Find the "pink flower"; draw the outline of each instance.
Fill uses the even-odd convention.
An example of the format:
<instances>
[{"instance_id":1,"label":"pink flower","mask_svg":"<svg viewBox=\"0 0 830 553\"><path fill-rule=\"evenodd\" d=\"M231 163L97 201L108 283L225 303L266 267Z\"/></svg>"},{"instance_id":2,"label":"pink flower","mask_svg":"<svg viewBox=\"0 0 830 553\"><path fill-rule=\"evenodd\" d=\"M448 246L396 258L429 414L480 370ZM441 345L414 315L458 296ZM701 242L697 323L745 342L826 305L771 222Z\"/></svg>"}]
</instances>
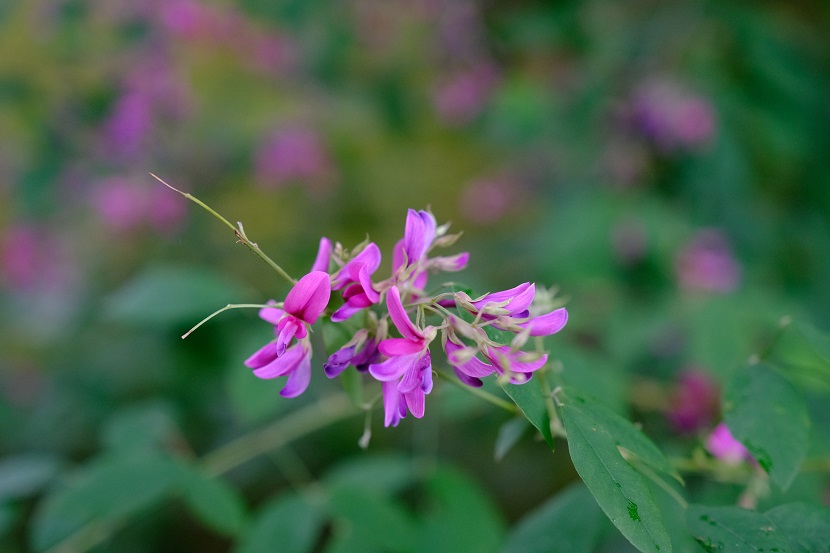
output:
<instances>
[{"instance_id":1,"label":"pink flower","mask_svg":"<svg viewBox=\"0 0 830 553\"><path fill-rule=\"evenodd\" d=\"M480 114L495 88L498 78L498 74L493 65L483 63L466 71L460 72L452 76L438 87L434 94L433 101L437 113L446 122L451 125L462 125L468 123Z\"/></svg>"},{"instance_id":2,"label":"pink flower","mask_svg":"<svg viewBox=\"0 0 830 553\"><path fill-rule=\"evenodd\" d=\"M729 429L724 422L721 422L712 432L707 439L705 445L707 450L716 458L730 464L738 464L744 461L753 459L747 449L739 441L734 438Z\"/></svg>"},{"instance_id":3,"label":"pink flower","mask_svg":"<svg viewBox=\"0 0 830 553\"><path fill-rule=\"evenodd\" d=\"M692 433L710 425L717 415L720 403L718 388L712 378L706 373L698 369L687 369L682 372L677 380L676 386L670 397L669 406L666 415L670 423L677 431L685 433Z\"/></svg>"},{"instance_id":4,"label":"pink flower","mask_svg":"<svg viewBox=\"0 0 830 553\"><path fill-rule=\"evenodd\" d=\"M341 322L349 318L355 313L380 301L380 293L374 289L370 276L380 267L381 255L379 248L373 243L369 243L361 252L343 266L332 278L332 290L339 290L345 288L343 293L344 303L332 316L332 321Z\"/></svg>"},{"instance_id":5,"label":"pink flower","mask_svg":"<svg viewBox=\"0 0 830 553\"><path fill-rule=\"evenodd\" d=\"M302 126L283 128L267 137L258 150L255 157L255 169L259 180L263 186L274 188L285 186L293 181L301 181L312 184L325 180L331 170L331 163L317 134L310 128Z\"/></svg>"},{"instance_id":6,"label":"pink flower","mask_svg":"<svg viewBox=\"0 0 830 553\"><path fill-rule=\"evenodd\" d=\"M465 216L472 221L481 224L493 223L504 217L507 213L516 203L516 192L518 185L510 180L496 177L474 180L465 187L460 198L460 206Z\"/></svg>"},{"instance_id":7,"label":"pink flower","mask_svg":"<svg viewBox=\"0 0 830 553\"><path fill-rule=\"evenodd\" d=\"M264 346L245 361L246 366L253 369L257 377L267 379L288 375L288 381L280 393L284 397L295 397L305 391L310 381L310 366L311 350L307 327L315 323L325 309L330 298L331 288L328 274L322 271L313 271L300 279L288 294L283 305L284 309L269 307L260 310L260 317L275 326L276 343L272 342ZM287 347L295 337L298 341L293 347Z\"/></svg>"},{"instance_id":8,"label":"pink flower","mask_svg":"<svg viewBox=\"0 0 830 553\"><path fill-rule=\"evenodd\" d=\"M678 255L676 266L677 277L681 287L690 291L697 291L727 293L736 289L740 281L741 270L724 235L717 230L705 230L699 232L687 246Z\"/></svg>"},{"instance_id":9,"label":"pink flower","mask_svg":"<svg viewBox=\"0 0 830 553\"><path fill-rule=\"evenodd\" d=\"M456 293L456 300L460 305L471 313L486 321L493 321L494 326L503 330L518 332L529 329L529 336L545 336L557 333L566 325L568 318L568 311L564 308L559 308L547 313L531 317L530 308L535 296L535 284L524 283L514 288L498 292L486 294L473 301L465 292Z\"/></svg>"},{"instance_id":10,"label":"pink flower","mask_svg":"<svg viewBox=\"0 0 830 553\"><path fill-rule=\"evenodd\" d=\"M387 307L393 323L403 337L384 339L378 346L379 351L389 359L369 366L369 373L375 378L383 383L383 391L385 414L385 426L396 426L405 415L407 409L417 418L424 417L425 397L432 389L431 360L428 347L437 333L432 325L420 330L411 322L403 306L398 288L394 286L387 291Z\"/></svg>"}]
</instances>

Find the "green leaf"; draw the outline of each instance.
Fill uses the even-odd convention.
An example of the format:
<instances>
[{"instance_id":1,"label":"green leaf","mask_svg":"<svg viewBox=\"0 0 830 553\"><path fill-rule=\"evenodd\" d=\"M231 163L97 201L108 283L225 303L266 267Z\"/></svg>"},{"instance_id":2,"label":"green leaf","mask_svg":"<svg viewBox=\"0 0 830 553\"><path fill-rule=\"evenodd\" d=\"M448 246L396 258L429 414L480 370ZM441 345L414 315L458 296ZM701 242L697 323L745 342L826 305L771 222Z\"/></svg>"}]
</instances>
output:
<instances>
[{"instance_id":1,"label":"green leaf","mask_svg":"<svg viewBox=\"0 0 830 553\"><path fill-rule=\"evenodd\" d=\"M104 309L104 315L107 319L125 323L147 326L185 324L197 322L215 310L230 303L237 303L252 295L240 286L222 277L203 268L171 267L160 266L149 269L135 277L113 293L107 298Z\"/></svg>"},{"instance_id":2,"label":"green leaf","mask_svg":"<svg viewBox=\"0 0 830 553\"><path fill-rule=\"evenodd\" d=\"M496 461L501 461L505 456L515 445L529 428L529 421L524 417L516 417L506 422L499 427L495 445L494 457Z\"/></svg>"},{"instance_id":3,"label":"green leaf","mask_svg":"<svg viewBox=\"0 0 830 553\"><path fill-rule=\"evenodd\" d=\"M537 428L551 449L555 449L553 437L551 432L548 405L542 388L541 379L545 375L538 375L528 382L518 385L508 383L501 385L503 389L521 410L533 426Z\"/></svg>"},{"instance_id":4,"label":"green leaf","mask_svg":"<svg viewBox=\"0 0 830 553\"><path fill-rule=\"evenodd\" d=\"M759 553L763 551L785 553L830 553L830 510L825 507L811 507L801 504L780 505L764 514L735 507L716 507L696 505L690 506L687 513L687 524L694 538L709 552Z\"/></svg>"},{"instance_id":5,"label":"green leaf","mask_svg":"<svg viewBox=\"0 0 830 553\"><path fill-rule=\"evenodd\" d=\"M125 458L102 458L83 468L65 487L60 487L51 492L40 505L35 515L31 530L32 543L35 549L39 551L50 548L71 535L91 521L108 522L117 521L163 501L181 480L182 473L178 465L172 460L164 457L145 455L132 455Z\"/></svg>"},{"instance_id":6,"label":"green leaf","mask_svg":"<svg viewBox=\"0 0 830 553\"><path fill-rule=\"evenodd\" d=\"M499 551L504 539L504 522L489 497L480 486L461 473L447 468L440 468L425 484L428 496L432 501L432 509L424 515L420 529L417 544L413 551L427 551L431 553L456 553L460 551L474 551L478 553L485 553Z\"/></svg>"},{"instance_id":7,"label":"green leaf","mask_svg":"<svg viewBox=\"0 0 830 553\"><path fill-rule=\"evenodd\" d=\"M394 494L411 485L415 478L412 460L406 456L380 455L375 455L368 457L359 457L346 460L328 471L325 478L326 487L330 489L347 487L366 490L379 494Z\"/></svg>"},{"instance_id":8,"label":"green leaf","mask_svg":"<svg viewBox=\"0 0 830 553\"><path fill-rule=\"evenodd\" d=\"M770 363L786 369L786 374L794 380L810 388L830 392L830 336L820 332L811 326L801 322L796 321L787 325L783 330L771 349L765 357Z\"/></svg>"},{"instance_id":9,"label":"green leaf","mask_svg":"<svg viewBox=\"0 0 830 553\"><path fill-rule=\"evenodd\" d=\"M632 425L608 409L589 402L571 392L560 395L560 413L567 433L569 450L574 466L584 482L611 521L633 545L642 551L668 553L673 549L659 509L644 480L631 464L624 459L619 448L620 444L646 458L651 458L653 454L649 448L642 448L644 437L634 438L636 431ZM625 429L621 436L615 435L621 429Z\"/></svg>"},{"instance_id":10,"label":"green leaf","mask_svg":"<svg viewBox=\"0 0 830 553\"><path fill-rule=\"evenodd\" d=\"M247 515L244 501L237 490L218 477L211 477L194 467L188 469L183 492L184 501L195 515L206 525L220 533L231 536L240 534L245 525Z\"/></svg>"},{"instance_id":11,"label":"green leaf","mask_svg":"<svg viewBox=\"0 0 830 553\"><path fill-rule=\"evenodd\" d=\"M328 505L330 511L335 520L335 534L341 540L346 540L354 544L363 544L364 549L378 549L382 551L413 551L415 532L414 521L408 512L390 498L379 495L369 490L352 487L338 487L332 492ZM346 522L346 524L337 524L337 520Z\"/></svg>"},{"instance_id":12,"label":"green leaf","mask_svg":"<svg viewBox=\"0 0 830 553\"><path fill-rule=\"evenodd\" d=\"M776 506L765 514L777 527L786 532L792 553L830 553L830 508L822 506L810 506L799 503Z\"/></svg>"},{"instance_id":13,"label":"green leaf","mask_svg":"<svg viewBox=\"0 0 830 553\"><path fill-rule=\"evenodd\" d=\"M809 419L805 401L789 382L764 363L741 367L732 374L727 384L724 397L725 420L733 436L744 445L776 484L783 490L787 489L794 479L807 452L808 442Z\"/></svg>"},{"instance_id":14,"label":"green leaf","mask_svg":"<svg viewBox=\"0 0 830 553\"><path fill-rule=\"evenodd\" d=\"M312 551L322 529L324 519L322 511L318 506L299 496L290 494L281 496L265 505L257 514L253 524L246 530L233 553L272 553L276 551L283 553L307 553Z\"/></svg>"},{"instance_id":15,"label":"green leaf","mask_svg":"<svg viewBox=\"0 0 830 553\"><path fill-rule=\"evenodd\" d=\"M59 471L61 463L56 457L38 454L30 454L4 458L0 463L0 503L9 499L15 499L28 496L36 493L53 479Z\"/></svg>"},{"instance_id":16,"label":"green leaf","mask_svg":"<svg viewBox=\"0 0 830 553\"><path fill-rule=\"evenodd\" d=\"M225 384L233 413L238 420L246 425L272 419L282 412L291 408L292 404L279 396L279 392L285 384L282 379L265 380L257 378L250 369L244 366L243 360L273 338L273 334L260 336L256 335L247 336L239 340L239 349L230 358L239 360L227 369Z\"/></svg>"},{"instance_id":17,"label":"green leaf","mask_svg":"<svg viewBox=\"0 0 830 553\"><path fill-rule=\"evenodd\" d=\"M117 412L108 422L104 429L102 439L105 446L112 449L121 450L152 449L165 445L177 432L170 406L162 402L151 402L144 404L131 406Z\"/></svg>"},{"instance_id":18,"label":"green leaf","mask_svg":"<svg viewBox=\"0 0 830 553\"><path fill-rule=\"evenodd\" d=\"M553 497L541 506L520 520L509 536L503 553L593 553L599 543L607 523L603 514L589 490L581 484L575 484Z\"/></svg>"}]
</instances>

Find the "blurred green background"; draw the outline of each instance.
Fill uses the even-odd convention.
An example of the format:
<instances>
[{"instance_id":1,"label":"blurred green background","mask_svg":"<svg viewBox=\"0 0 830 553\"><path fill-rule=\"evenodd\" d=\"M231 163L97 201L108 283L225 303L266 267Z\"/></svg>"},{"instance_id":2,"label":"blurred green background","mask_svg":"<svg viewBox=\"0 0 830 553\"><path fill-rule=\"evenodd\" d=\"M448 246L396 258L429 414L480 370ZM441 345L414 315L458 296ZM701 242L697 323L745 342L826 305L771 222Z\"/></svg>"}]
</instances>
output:
<instances>
[{"instance_id":1,"label":"blurred green background","mask_svg":"<svg viewBox=\"0 0 830 553\"><path fill-rule=\"evenodd\" d=\"M457 278L481 294L532 280L566 297L571 318L566 329L547 343L569 380L638 422L669 452L687 456L717 420L717 390L726 372L764 346L785 314L830 329L830 26L830 10L824 2L670 2L398 0L151 0L1 0L0 19L0 457L0 541L3 551L46 550L87 520L80 517L61 531L48 528L50 490L108 457L146 443L182 458L199 458L223 444L339 389L317 370L309 393L295 400L279 399L280 382L256 380L241 362L271 335L253 311L225 313L182 342L182 333L221 305L283 297L288 287L211 216L154 181L150 172L205 201L232 221L242 221L249 236L294 276L309 270L321 235L351 247L368 235L382 248L388 272L391 247L402 234L406 209L431 207L437 219L465 232L456 247L471 252L469 268ZM469 489L476 503L488 502L495 551L508 526L576 478L567 456L525 438L499 463L492 459L499 427L510 417L445 385L428 398L427 418L384 431L377 416L369 451L359 449L363 417L349 417L226 474L249 514L282 492L320 481L340 462L380 462L418 476L436 466L456 467L431 483L439 505L442 489ZM101 551L226 551L237 533L168 505L142 509L143 519L109 532ZM677 400L682 374L702 374L716 394ZM828 479L816 474L793 487L793 498L822 502ZM678 422L677 405L707 406L688 423ZM814 451L825 454L830 439L818 428ZM717 491L720 502L734 501L735 488ZM826 422L830 415L819 403L811 414Z\"/></svg>"}]
</instances>

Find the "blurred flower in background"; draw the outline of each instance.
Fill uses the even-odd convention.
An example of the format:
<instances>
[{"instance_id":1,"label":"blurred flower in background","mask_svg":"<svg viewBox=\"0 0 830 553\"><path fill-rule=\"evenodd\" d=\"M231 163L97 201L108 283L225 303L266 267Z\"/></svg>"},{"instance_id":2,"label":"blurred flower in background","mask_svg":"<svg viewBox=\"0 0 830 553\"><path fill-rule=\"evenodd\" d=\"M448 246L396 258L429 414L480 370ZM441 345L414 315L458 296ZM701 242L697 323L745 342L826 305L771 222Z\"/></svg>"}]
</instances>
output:
<instances>
[{"instance_id":1,"label":"blurred flower in background","mask_svg":"<svg viewBox=\"0 0 830 553\"><path fill-rule=\"evenodd\" d=\"M741 275L741 270L724 233L715 229L706 229L701 231L679 252L676 263L676 271L679 284L683 289L688 291L724 293L730 292L736 289L740 283Z\"/></svg>"},{"instance_id":2,"label":"blurred flower in background","mask_svg":"<svg viewBox=\"0 0 830 553\"><path fill-rule=\"evenodd\" d=\"M699 368L686 368L679 375L675 383L674 389L668 399L668 410L666 414L669 421L676 431L683 433L692 434L710 426L717 419L720 408L720 395L718 387L710 374Z\"/></svg>"}]
</instances>

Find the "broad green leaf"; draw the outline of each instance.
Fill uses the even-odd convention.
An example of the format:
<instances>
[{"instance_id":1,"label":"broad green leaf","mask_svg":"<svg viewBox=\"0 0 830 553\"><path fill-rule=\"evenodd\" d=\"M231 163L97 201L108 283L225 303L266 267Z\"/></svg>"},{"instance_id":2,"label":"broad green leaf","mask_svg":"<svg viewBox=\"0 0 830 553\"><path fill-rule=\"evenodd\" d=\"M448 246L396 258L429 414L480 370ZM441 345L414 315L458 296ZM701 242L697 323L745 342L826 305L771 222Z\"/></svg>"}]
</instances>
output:
<instances>
[{"instance_id":1,"label":"broad green leaf","mask_svg":"<svg viewBox=\"0 0 830 553\"><path fill-rule=\"evenodd\" d=\"M36 493L53 479L59 471L61 463L58 459L52 456L39 454L29 454L9 457L0 461L0 503L8 499L14 499L27 496Z\"/></svg>"},{"instance_id":2,"label":"broad green leaf","mask_svg":"<svg viewBox=\"0 0 830 553\"><path fill-rule=\"evenodd\" d=\"M644 552L671 552L672 546L659 509L644 480L631 464L623 458L619 448L621 437L633 442L635 454L642 440L631 440L631 432L625 431L622 436L614 435L625 426L622 418L606 408L601 408L570 392L560 395L560 412L568 438L568 446L574 466L584 482L611 521L633 545Z\"/></svg>"},{"instance_id":3,"label":"broad green leaf","mask_svg":"<svg viewBox=\"0 0 830 553\"><path fill-rule=\"evenodd\" d=\"M776 484L784 490L790 486L806 454L808 445L809 419L804 399L789 382L765 364L742 366L732 374L727 384L724 399L725 420L734 437L744 445Z\"/></svg>"},{"instance_id":4,"label":"broad green leaf","mask_svg":"<svg viewBox=\"0 0 830 553\"><path fill-rule=\"evenodd\" d=\"M106 458L97 460L94 464L83 468L67 485L53 490L43 501L35 515L31 530L32 544L37 551L48 549L74 533L90 521L109 522L120 520L163 501L181 481L182 473L179 466L172 460L164 457L145 455L132 455L126 458Z\"/></svg>"},{"instance_id":5,"label":"broad green leaf","mask_svg":"<svg viewBox=\"0 0 830 553\"><path fill-rule=\"evenodd\" d=\"M411 485L415 478L412 460L405 456L381 455L375 455L367 457L359 457L346 460L328 471L325 478L325 486L330 489L347 487L367 490L382 495L390 495L398 492Z\"/></svg>"},{"instance_id":6,"label":"broad green leaf","mask_svg":"<svg viewBox=\"0 0 830 553\"><path fill-rule=\"evenodd\" d=\"M607 522L597 503L587 488L580 484L575 484L550 499L541 506L521 519L509 536L503 553L593 553L600 541Z\"/></svg>"},{"instance_id":7,"label":"broad green leaf","mask_svg":"<svg viewBox=\"0 0 830 553\"><path fill-rule=\"evenodd\" d=\"M811 388L822 390L826 392L830 391L830 336L820 332L811 326L797 321L789 324L783 330L766 357L770 363L786 369L786 374L798 382Z\"/></svg>"},{"instance_id":8,"label":"broad green leaf","mask_svg":"<svg viewBox=\"0 0 830 553\"><path fill-rule=\"evenodd\" d=\"M500 426L496 439L494 455L495 460L501 461L505 456L515 445L529 428L529 421L524 417L514 417Z\"/></svg>"},{"instance_id":9,"label":"broad green leaf","mask_svg":"<svg viewBox=\"0 0 830 553\"><path fill-rule=\"evenodd\" d=\"M809 507L799 504L789 504L780 506L764 514L731 506L720 506L716 507L696 505L690 506L687 512L687 521L690 532L707 552L756 553L764 552L793 553L830 553L830 509L823 507Z\"/></svg>"},{"instance_id":10,"label":"broad green leaf","mask_svg":"<svg viewBox=\"0 0 830 553\"><path fill-rule=\"evenodd\" d=\"M799 503L776 506L765 514L775 525L786 533L790 547L791 553L830 553L830 508L823 506L810 506Z\"/></svg>"},{"instance_id":11,"label":"broad green leaf","mask_svg":"<svg viewBox=\"0 0 830 553\"><path fill-rule=\"evenodd\" d=\"M415 536L415 525L411 515L390 497L380 495L368 490L352 487L339 487L333 490L327 506L335 520L336 535L354 544L363 544L364 549L377 549L391 552L412 550ZM346 521L347 524L337 524L337 520Z\"/></svg>"},{"instance_id":12,"label":"broad green leaf","mask_svg":"<svg viewBox=\"0 0 830 553\"><path fill-rule=\"evenodd\" d=\"M17 521L21 514L21 508L8 504L0 503L0 537L2 537Z\"/></svg>"},{"instance_id":13,"label":"broad green leaf","mask_svg":"<svg viewBox=\"0 0 830 553\"><path fill-rule=\"evenodd\" d=\"M441 468L427 481L425 485L432 509L424 515L419 531L417 546L413 551L423 551L433 553L456 553L460 551L474 551L478 553L499 552L504 539L504 522L489 497L481 487L464 475L448 468Z\"/></svg>"},{"instance_id":14,"label":"broad green leaf","mask_svg":"<svg viewBox=\"0 0 830 553\"><path fill-rule=\"evenodd\" d=\"M320 507L299 496L291 494L281 496L265 505L256 515L255 519L242 536L233 553L272 553L276 551L283 553L307 553L312 551L322 529L324 521L323 513Z\"/></svg>"},{"instance_id":15,"label":"broad green leaf","mask_svg":"<svg viewBox=\"0 0 830 553\"><path fill-rule=\"evenodd\" d=\"M130 450L156 448L165 445L177 432L170 406L161 402L153 402L129 407L116 413L108 422L104 429L102 440L106 447L118 450Z\"/></svg>"},{"instance_id":16,"label":"broad green leaf","mask_svg":"<svg viewBox=\"0 0 830 553\"><path fill-rule=\"evenodd\" d=\"M521 410L533 426L537 428L551 449L555 448L553 437L551 432L547 401L540 381L545 375L538 375L522 385L505 384L501 387Z\"/></svg>"},{"instance_id":17,"label":"broad green leaf","mask_svg":"<svg viewBox=\"0 0 830 553\"><path fill-rule=\"evenodd\" d=\"M231 303L239 303L251 296L250 292L223 277L202 268L174 267L160 266L149 269L138 275L108 297L104 309L104 316L110 320L139 325L169 325L195 323L219 308Z\"/></svg>"},{"instance_id":18,"label":"broad green leaf","mask_svg":"<svg viewBox=\"0 0 830 553\"><path fill-rule=\"evenodd\" d=\"M219 477L210 477L194 467L187 470L187 477L184 482L183 497L184 501L195 515L205 524L218 532L228 535L239 535L245 524L247 516L244 500L236 489L231 486Z\"/></svg>"}]
</instances>

